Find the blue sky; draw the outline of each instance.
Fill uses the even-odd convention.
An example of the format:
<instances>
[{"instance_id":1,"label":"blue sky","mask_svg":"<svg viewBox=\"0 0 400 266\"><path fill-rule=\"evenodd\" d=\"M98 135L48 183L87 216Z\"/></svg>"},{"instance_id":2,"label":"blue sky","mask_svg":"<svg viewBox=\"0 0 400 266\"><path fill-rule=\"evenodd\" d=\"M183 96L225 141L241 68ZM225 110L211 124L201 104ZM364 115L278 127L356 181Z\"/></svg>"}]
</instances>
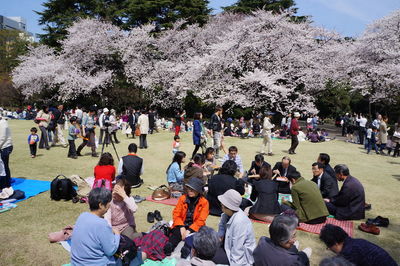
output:
<instances>
[{"instance_id":1,"label":"blue sky","mask_svg":"<svg viewBox=\"0 0 400 266\"><path fill-rule=\"evenodd\" d=\"M361 34L367 25L375 20L387 15L397 9L400 9L400 0L382 0L378 1L374 0L296 0L299 15L310 15L316 26L323 26L329 29L334 30L345 36L357 36ZM45 1L39 0L0 0L0 15L9 16L21 16L27 19L28 31L35 33L41 33L42 31L38 23L39 16L32 10L42 11L41 3ZM215 9L214 13L220 12L220 7L229 5L237 1L235 0L210 0L210 6Z\"/></svg>"}]
</instances>

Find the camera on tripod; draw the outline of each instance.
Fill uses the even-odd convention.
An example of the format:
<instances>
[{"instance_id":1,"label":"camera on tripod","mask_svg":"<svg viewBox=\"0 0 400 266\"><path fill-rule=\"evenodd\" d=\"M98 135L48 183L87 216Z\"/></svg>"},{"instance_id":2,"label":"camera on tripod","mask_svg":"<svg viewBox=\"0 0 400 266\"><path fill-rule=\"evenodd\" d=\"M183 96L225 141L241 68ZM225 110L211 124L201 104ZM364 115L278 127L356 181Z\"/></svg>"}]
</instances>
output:
<instances>
[{"instance_id":1,"label":"camera on tripod","mask_svg":"<svg viewBox=\"0 0 400 266\"><path fill-rule=\"evenodd\" d=\"M109 120L106 120L104 123L105 130L110 134L113 133L113 126Z\"/></svg>"}]
</instances>

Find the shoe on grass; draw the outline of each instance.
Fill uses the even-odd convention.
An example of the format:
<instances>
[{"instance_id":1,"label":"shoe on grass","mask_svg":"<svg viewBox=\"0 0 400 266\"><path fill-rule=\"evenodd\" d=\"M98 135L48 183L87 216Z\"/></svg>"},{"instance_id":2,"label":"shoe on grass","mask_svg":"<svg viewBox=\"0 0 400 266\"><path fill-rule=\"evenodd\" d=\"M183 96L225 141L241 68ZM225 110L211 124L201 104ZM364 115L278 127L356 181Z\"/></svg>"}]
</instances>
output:
<instances>
[{"instance_id":1,"label":"shoe on grass","mask_svg":"<svg viewBox=\"0 0 400 266\"><path fill-rule=\"evenodd\" d=\"M148 212L147 217L147 222L150 223L154 223L154 218L155 220L154 213L152 212Z\"/></svg>"},{"instance_id":2,"label":"shoe on grass","mask_svg":"<svg viewBox=\"0 0 400 266\"><path fill-rule=\"evenodd\" d=\"M154 212L154 216L157 221L162 221L163 220L163 216L162 218L160 211L156 210Z\"/></svg>"}]
</instances>

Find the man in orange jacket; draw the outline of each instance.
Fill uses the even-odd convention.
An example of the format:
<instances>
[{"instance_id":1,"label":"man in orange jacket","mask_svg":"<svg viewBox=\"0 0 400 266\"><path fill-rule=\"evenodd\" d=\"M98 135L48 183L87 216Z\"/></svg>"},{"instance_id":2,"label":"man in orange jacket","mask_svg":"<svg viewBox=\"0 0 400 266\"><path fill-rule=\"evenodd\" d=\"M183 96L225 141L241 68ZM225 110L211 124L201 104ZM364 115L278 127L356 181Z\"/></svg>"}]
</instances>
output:
<instances>
[{"instance_id":1,"label":"man in orange jacket","mask_svg":"<svg viewBox=\"0 0 400 266\"><path fill-rule=\"evenodd\" d=\"M180 241L185 239L190 234L199 230L204 225L209 214L209 204L207 200L203 195L203 188L204 184L202 180L197 178L191 178L185 185L187 190L186 194L180 197L176 206L173 211L173 224L168 243L164 246L164 252L166 256L170 255L179 243Z\"/></svg>"}]
</instances>

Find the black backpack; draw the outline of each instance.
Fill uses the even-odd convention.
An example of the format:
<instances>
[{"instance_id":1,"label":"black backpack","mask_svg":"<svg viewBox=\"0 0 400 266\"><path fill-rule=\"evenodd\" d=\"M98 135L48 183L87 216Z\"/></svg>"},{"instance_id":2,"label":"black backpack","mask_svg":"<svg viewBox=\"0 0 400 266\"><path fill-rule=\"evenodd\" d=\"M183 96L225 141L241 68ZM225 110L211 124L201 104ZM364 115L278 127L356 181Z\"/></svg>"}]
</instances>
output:
<instances>
[{"instance_id":1,"label":"black backpack","mask_svg":"<svg viewBox=\"0 0 400 266\"><path fill-rule=\"evenodd\" d=\"M77 196L77 193L73 186L73 184L71 180L67 178L63 175L59 175L51 182L51 186L50 195L51 199L54 200L58 201L62 199L67 200L71 200L72 198ZM64 178L59 178L59 177L63 177Z\"/></svg>"}]
</instances>

